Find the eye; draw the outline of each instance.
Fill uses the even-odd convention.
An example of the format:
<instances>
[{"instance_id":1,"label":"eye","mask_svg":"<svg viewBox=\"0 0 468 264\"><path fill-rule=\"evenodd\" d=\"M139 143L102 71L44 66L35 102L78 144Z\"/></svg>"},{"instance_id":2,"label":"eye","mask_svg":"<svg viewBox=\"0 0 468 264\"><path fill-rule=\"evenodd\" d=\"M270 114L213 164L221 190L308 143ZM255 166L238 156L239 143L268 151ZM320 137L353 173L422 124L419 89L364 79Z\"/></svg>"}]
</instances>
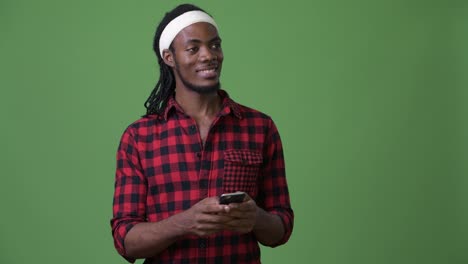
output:
<instances>
[{"instance_id":1,"label":"eye","mask_svg":"<svg viewBox=\"0 0 468 264\"><path fill-rule=\"evenodd\" d=\"M217 50L217 49L221 49L221 43L213 43L211 46L211 48Z\"/></svg>"},{"instance_id":2,"label":"eye","mask_svg":"<svg viewBox=\"0 0 468 264\"><path fill-rule=\"evenodd\" d=\"M198 47L190 47L186 49L187 52L192 53L196 53L198 51Z\"/></svg>"}]
</instances>

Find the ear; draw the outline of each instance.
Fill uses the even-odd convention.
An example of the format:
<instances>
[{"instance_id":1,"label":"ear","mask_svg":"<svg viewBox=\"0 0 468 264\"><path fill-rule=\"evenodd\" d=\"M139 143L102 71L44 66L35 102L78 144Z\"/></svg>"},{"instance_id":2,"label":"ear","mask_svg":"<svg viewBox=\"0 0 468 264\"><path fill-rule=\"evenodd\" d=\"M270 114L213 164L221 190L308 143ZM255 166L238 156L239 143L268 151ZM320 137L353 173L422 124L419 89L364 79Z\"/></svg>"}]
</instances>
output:
<instances>
[{"instance_id":1,"label":"ear","mask_svg":"<svg viewBox=\"0 0 468 264\"><path fill-rule=\"evenodd\" d=\"M175 64L174 59L174 55L171 50L168 49L164 49L166 50L163 50L162 58L165 64L166 64L171 67L174 67Z\"/></svg>"}]
</instances>

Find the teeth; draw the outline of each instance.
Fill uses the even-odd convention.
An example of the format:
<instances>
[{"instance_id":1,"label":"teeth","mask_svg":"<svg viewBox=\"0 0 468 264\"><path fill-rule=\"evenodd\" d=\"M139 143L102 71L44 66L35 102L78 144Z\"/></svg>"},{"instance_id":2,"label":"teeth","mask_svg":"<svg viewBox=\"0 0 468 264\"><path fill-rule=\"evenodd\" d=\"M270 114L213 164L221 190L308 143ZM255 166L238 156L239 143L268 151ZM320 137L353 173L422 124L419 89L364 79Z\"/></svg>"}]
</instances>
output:
<instances>
[{"instance_id":1,"label":"teeth","mask_svg":"<svg viewBox=\"0 0 468 264\"><path fill-rule=\"evenodd\" d=\"M215 69L208 69L206 70L201 70L201 72L206 72L206 73L215 71Z\"/></svg>"}]
</instances>

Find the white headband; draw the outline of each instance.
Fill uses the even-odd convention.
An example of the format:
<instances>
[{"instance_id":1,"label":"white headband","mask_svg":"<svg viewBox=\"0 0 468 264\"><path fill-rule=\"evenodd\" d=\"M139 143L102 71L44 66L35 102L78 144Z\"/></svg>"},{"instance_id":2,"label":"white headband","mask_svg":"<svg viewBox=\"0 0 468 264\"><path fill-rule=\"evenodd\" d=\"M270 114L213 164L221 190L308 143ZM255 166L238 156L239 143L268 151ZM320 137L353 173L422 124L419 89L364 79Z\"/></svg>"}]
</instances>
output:
<instances>
[{"instance_id":1,"label":"white headband","mask_svg":"<svg viewBox=\"0 0 468 264\"><path fill-rule=\"evenodd\" d=\"M160 55L163 56L163 50L168 49L174 39L178 33L186 27L191 25L195 23L202 22L211 23L218 31L218 27L212 17L202 11L197 10L195 11L190 11L182 14L171 21L164 29L161 35L159 42Z\"/></svg>"}]
</instances>

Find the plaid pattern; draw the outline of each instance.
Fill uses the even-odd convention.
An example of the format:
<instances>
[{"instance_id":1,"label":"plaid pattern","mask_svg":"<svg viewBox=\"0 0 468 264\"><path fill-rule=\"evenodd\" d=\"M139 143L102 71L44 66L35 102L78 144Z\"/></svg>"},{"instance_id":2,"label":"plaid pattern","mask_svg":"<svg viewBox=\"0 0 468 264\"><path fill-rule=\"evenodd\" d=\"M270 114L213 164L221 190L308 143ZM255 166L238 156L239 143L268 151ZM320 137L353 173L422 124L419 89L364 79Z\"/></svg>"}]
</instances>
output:
<instances>
[{"instance_id":1,"label":"plaid pattern","mask_svg":"<svg viewBox=\"0 0 468 264\"><path fill-rule=\"evenodd\" d=\"M257 176L259 173L260 167L262 163L262 155L260 152L247 150L226 150L224 153L224 172L223 187L225 192L233 192L241 190L248 193L254 198L257 193Z\"/></svg>"},{"instance_id":2,"label":"plaid pattern","mask_svg":"<svg viewBox=\"0 0 468 264\"><path fill-rule=\"evenodd\" d=\"M119 253L131 262L135 261L125 256L124 239L126 234L135 224L146 221L156 222L188 209L199 201L207 197L220 195L226 192L245 191L265 210L278 215L284 223L286 234L278 245L285 243L289 239L293 225L293 213L290 204L285 172L282 145L277 129L269 117L257 111L238 104L231 100L225 91L219 91L223 101L223 106L211 128L204 146L202 145L195 121L184 113L180 106L171 98L163 115L154 115L141 118L126 129L123 135L118 149L113 212L111 223L115 246ZM203 238L188 236L176 242L153 259L147 259L144 263L260 263L260 250L254 234L250 233L241 235L233 232L226 231Z\"/></svg>"}]
</instances>

